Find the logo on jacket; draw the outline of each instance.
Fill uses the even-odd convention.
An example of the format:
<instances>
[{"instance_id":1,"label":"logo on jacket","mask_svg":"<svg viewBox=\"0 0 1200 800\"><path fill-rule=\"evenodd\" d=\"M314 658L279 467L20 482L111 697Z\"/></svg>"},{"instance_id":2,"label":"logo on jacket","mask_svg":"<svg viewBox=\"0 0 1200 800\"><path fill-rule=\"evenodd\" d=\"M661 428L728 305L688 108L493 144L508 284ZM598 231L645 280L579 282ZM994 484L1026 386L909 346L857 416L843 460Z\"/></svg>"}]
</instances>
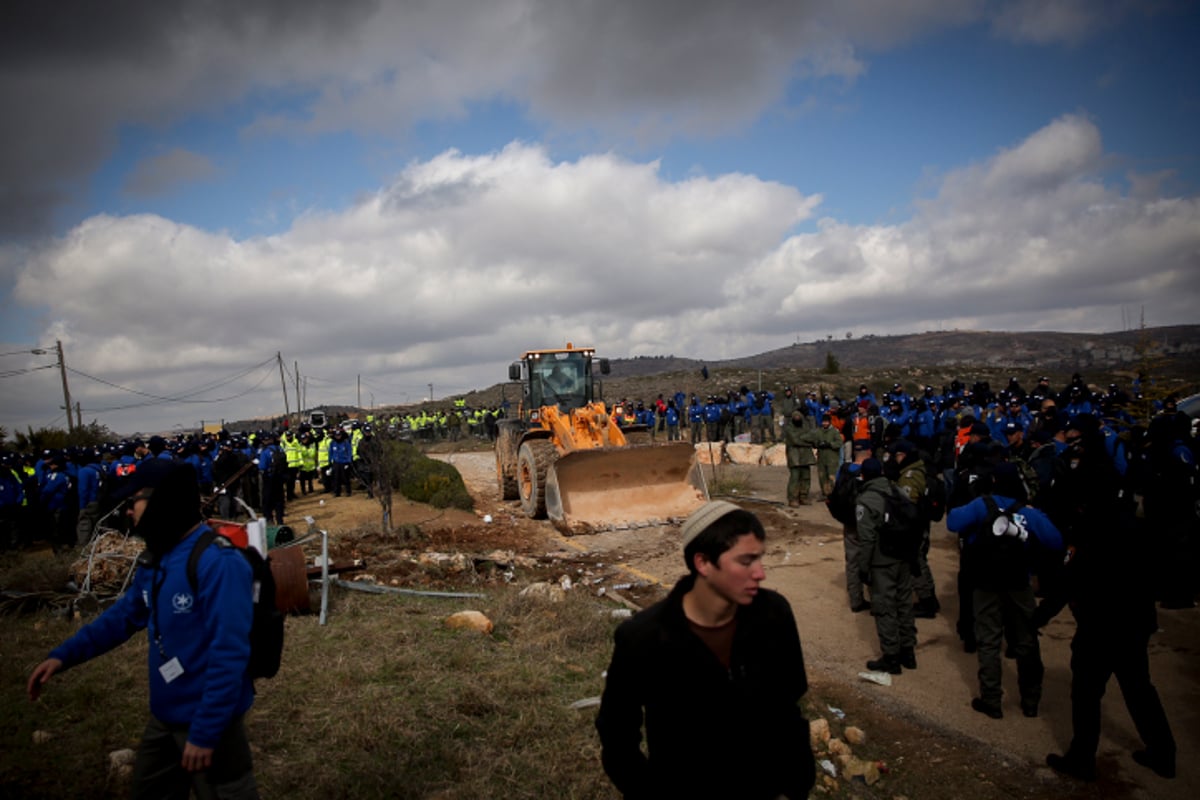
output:
<instances>
[{"instance_id":1,"label":"logo on jacket","mask_svg":"<svg viewBox=\"0 0 1200 800\"><path fill-rule=\"evenodd\" d=\"M178 593L172 596L172 603L175 613L190 613L193 605L193 598L190 594L184 593Z\"/></svg>"}]
</instances>

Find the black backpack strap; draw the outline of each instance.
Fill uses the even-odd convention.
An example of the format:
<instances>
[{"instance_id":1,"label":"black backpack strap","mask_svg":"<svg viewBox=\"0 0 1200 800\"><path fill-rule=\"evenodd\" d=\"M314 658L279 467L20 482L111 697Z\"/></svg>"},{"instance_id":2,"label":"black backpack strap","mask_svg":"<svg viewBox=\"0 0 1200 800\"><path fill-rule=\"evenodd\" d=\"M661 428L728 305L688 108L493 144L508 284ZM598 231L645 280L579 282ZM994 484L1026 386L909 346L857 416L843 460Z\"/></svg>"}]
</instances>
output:
<instances>
[{"instance_id":1,"label":"black backpack strap","mask_svg":"<svg viewBox=\"0 0 1200 800\"><path fill-rule=\"evenodd\" d=\"M189 584L194 595L198 595L198 564L206 548L215 542L220 546L225 547L235 546L228 538L218 534L210 528L206 529L200 536L190 552L186 568Z\"/></svg>"}]
</instances>

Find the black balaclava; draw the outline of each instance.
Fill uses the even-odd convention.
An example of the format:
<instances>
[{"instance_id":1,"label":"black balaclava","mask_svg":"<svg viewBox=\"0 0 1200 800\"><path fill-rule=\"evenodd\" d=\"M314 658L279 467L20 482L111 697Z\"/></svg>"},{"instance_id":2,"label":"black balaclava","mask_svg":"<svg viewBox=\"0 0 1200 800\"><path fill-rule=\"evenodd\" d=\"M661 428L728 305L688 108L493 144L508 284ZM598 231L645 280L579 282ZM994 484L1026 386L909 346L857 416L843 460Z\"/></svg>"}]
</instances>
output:
<instances>
[{"instance_id":1,"label":"black balaclava","mask_svg":"<svg viewBox=\"0 0 1200 800\"><path fill-rule=\"evenodd\" d=\"M170 465L147 501L147 506L133 533L145 540L148 551L160 558L168 552L190 531L202 520L200 512L200 499L196 473L191 465L184 463Z\"/></svg>"}]
</instances>

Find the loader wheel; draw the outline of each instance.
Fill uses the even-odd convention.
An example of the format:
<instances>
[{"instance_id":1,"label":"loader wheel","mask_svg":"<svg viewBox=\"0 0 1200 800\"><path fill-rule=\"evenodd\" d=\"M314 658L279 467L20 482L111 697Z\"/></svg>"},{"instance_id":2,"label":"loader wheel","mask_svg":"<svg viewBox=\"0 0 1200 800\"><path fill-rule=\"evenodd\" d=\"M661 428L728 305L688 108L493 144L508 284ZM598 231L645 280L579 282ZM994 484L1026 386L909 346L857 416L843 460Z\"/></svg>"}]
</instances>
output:
<instances>
[{"instance_id":1,"label":"loader wheel","mask_svg":"<svg viewBox=\"0 0 1200 800\"><path fill-rule=\"evenodd\" d=\"M498 427L495 448L497 479L501 498L507 501L518 499L519 495L517 473L518 443L523 430L523 426L502 421Z\"/></svg>"},{"instance_id":2,"label":"loader wheel","mask_svg":"<svg viewBox=\"0 0 1200 800\"><path fill-rule=\"evenodd\" d=\"M551 442L543 440L533 440L521 445L518 456L517 479L522 510L529 518L537 519L546 518L545 493L547 470L557 458L557 450Z\"/></svg>"}]
</instances>

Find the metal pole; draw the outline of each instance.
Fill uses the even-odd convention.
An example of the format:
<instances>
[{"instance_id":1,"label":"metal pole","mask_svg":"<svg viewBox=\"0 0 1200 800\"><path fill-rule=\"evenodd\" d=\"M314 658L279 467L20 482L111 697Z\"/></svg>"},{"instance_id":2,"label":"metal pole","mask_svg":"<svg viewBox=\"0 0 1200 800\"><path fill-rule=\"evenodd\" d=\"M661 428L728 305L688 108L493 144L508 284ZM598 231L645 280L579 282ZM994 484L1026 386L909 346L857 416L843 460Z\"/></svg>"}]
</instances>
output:
<instances>
[{"instance_id":1,"label":"metal pole","mask_svg":"<svg viewBox=\"0 0 1200 800\"><path fill-rule=\"evenodd\" d=\"M360 373L357 377L357 388L356 403L357 407L361 409L361 376Z\"/></svg>"},{"instance_id":2,"label":"metal pole","mask_svg":"<svg viewBox=\"0 0 1200 800\"><path fill-rule=\"evenodd\" d=\"M298 361L294 361L296 388L297 406L296 417L295 421L297 425L301 422L300 416L301 416L303 406L301 402L300 377L298 366Z\"/></svg>"},{"instance_id":3,"label":"metal pole","mask_svg":"<svg viewBox=\"0 0 1200 800\"><path fill-rule=\"evenodd\" d=\"M61 340L56 340L56 347L64 397L64 407L66 414L68 433L74 433L74 428L72 417L72 407L67 378L64 355Z\"/></svg>"},{"instance_id":4,"label":"metal pole","mask_svg":"<svg viewBox=\"0 0 1200 800\"><path fill-rule=\"evenodd\" d=\"M285 417L290 415L290 409L287 392L287 387L281 353L277 351L277 360L279 368L285 408Z\"/></svg>"}]
</instances>

